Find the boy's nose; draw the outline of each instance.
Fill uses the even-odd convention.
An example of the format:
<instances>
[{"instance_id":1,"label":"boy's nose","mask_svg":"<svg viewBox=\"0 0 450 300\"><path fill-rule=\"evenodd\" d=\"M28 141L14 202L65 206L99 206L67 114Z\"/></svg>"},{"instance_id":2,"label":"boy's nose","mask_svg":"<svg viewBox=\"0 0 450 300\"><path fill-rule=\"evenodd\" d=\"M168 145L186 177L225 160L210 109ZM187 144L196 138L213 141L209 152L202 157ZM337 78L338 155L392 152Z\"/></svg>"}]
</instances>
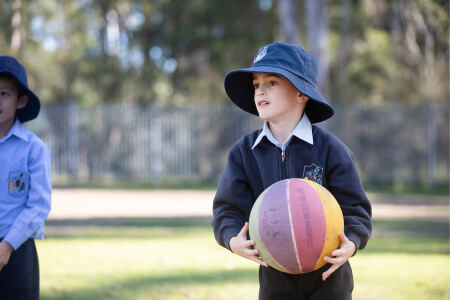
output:
<instances>
[{"instance_id":1,"label":"boy's nose","mask_svg":"<svg viewBox=\"0 0 450 300\"><path fill-rule=\"evenodd\" d=\"M257 95L261 95L265 94L265 93L264 89L260 86L255 90L255 94Z\"/></svg>"}]
</instances>

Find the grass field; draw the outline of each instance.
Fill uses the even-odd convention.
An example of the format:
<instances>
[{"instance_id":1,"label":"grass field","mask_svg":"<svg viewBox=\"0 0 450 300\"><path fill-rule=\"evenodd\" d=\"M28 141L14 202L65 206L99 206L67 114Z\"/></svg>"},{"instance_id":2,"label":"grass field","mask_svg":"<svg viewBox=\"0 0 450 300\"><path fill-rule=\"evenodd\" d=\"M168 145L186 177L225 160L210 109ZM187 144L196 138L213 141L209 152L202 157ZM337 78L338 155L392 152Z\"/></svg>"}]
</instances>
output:
<instances>
[{"instance_id":1,"label":"grass field","mask_svg":"<svg viewBox=\"0 0 450 300\"><path fill-rule=\"evenodd\" d=\"M70 220L66 219L56 219L47 221L46 241L37 241L41 270L41 299L257 299L258 290L257 265L241 258L218 246L214 239L209 217L179 218L102 218ZM374 220L374 231L368 247L351 259L355 282L354 299L450 299L449 219L396 219L383 218Z\"/></svg>"}]
</instances>

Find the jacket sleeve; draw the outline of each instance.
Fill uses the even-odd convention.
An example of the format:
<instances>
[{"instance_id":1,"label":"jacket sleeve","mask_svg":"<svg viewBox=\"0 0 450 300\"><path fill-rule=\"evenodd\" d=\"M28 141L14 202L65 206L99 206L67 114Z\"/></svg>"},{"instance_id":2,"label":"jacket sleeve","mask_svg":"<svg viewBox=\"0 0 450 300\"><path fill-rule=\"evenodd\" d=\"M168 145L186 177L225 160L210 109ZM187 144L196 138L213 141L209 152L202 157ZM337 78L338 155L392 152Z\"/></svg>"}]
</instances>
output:
<instances>
[{"instance_id":1,"label":"jacket sleeve","mask_svg":"<svg viewBox=\"0 0 450 300\"><path fill-rule=\"evenodd\" d=\"M371 217L372 211L370 202L365 193L357 170L354 161L353 153L340 141L329 148L327 162L327 184L330 191L334 196L340 205L344 218L344 231L348 239L354 242L357 250L365 247L371 235L372 229Z\"/></svg>"},{"instance_id":2,"label":"jacket sleeve","mask_svg":"<svg viewBox=\"0 0 450 300\"><path fill-rule=\"evenodd\" d=\"M237 236L240 231L249 217L251 209L253 205L252 194L243 165L242 154L236 144L230 151L226 164L224 168L214 200L213 205L213 217L212 224L217 242L222 246L230 250L229 242L232 237Z\"/></svg>"}]
</instances>

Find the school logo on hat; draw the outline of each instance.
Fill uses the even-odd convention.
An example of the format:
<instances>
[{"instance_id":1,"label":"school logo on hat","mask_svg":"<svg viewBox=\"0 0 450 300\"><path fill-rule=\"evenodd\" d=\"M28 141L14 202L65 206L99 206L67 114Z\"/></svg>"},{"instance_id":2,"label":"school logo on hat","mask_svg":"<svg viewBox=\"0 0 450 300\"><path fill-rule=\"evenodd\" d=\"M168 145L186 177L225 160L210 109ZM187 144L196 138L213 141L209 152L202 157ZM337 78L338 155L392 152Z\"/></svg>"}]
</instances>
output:
<instances>
[{"instance_id":1,"label":"school logo on hat","mask_svg":"<svg viewBox=\"0 0 450 300\"><path fill-rule=\"evenodd\" d=\"M254 64L255 63L261 60L267 53L268 46L265 46L261 47L254 60Z\"/></svg>"},{"instance_id":2,"label":"school logo on hat","mask_svg":"<svg viewBox=\"0 0 450 300\"><path fill-rule=\"evenodd\" d=\"M8 191L10 196L16 197L20 197L24 195L25 195L27 189L28 177L26 172L18 171L14 171L16 172L10 172L9 177L9 187Z\"/></svg>"},{"instance_id":3,"label":"school logo on hat","mask_svg":"<svg viewBox=\"0 0 450 300\"><path fill-rule=\"evenodd\" d=\"M323 168L316 166L313 162L313 164L308 166L304 166L304 170L303 177L307 179L322 185L322 182Z\"/></svg>"}]
</instances>

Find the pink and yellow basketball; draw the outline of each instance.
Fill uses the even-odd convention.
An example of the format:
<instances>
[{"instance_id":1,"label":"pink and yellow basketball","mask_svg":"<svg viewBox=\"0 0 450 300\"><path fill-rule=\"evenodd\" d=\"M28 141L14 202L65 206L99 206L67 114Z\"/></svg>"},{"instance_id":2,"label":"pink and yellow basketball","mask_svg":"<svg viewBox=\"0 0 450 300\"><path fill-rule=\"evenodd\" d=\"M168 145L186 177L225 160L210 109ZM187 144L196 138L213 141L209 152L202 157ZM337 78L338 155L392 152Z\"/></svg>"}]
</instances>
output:
<instances>
[{"instance_id":1,"label":"pink and yellow basketball","mask_svg":"<svg viewBox=\"0 0 450 300\"><path fill-rule=\"evenodd\" d=\"M270 186L259 196L252 209L249 222L250 227L249 231L250 237L255 243L255 248L259 250L261 258L272 267L283 272L297 274L311 272L325 265L324 256L330 256L333 251L339 248L340 242L339 234L344 231L344 224L342 212L338 203L329 191L317 183L304 179L285 179Z\"/></svg>"}]
</instances>

